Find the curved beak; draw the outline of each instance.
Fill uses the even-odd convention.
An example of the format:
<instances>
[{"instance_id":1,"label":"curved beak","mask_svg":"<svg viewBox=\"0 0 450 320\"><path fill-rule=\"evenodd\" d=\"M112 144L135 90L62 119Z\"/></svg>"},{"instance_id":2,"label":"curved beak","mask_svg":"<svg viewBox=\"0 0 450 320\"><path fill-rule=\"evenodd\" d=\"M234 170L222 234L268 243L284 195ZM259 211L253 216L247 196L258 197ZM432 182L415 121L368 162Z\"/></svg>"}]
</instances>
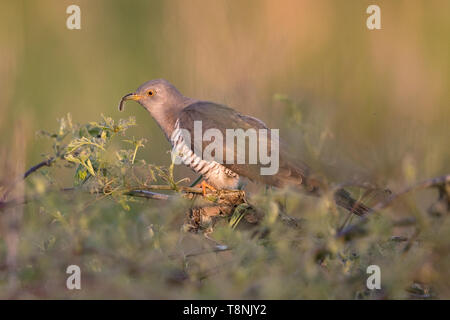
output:
<instances>
[{"instance_id":1,"label":"curved beak","mask_svg":"<svg viewBox=\"0 0 450 320\"><path fill-rule=\"evenodd\" d=\"M130 93L122 97L122 99L121 99L118 107L119 111L123 111L124 105L125 102L129 100L138 101L142 98L142 96L134 93Z\"/></svg>"}]
</instances>

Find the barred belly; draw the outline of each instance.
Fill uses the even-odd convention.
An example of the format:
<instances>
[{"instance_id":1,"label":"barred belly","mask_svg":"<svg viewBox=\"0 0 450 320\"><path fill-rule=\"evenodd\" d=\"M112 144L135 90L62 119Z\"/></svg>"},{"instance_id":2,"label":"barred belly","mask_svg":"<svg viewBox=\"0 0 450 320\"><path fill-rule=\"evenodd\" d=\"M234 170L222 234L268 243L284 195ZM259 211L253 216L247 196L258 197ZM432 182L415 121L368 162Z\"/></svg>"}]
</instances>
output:
<instances>
[{"instance_id":1,"label":"barred belly","mask_svg":"<svg viewBox=\"0 0 450 320\"><path fill-rule=\"evenodd\" d=\"M190 146L186 144L179 126L179 121L177 120L171 139L172 147L172 154L180 157L182 162L189 167L195 172L202 175L207 181L211 185L219 189L237 189L239 182L239 175L219 163L215 161L206 161L192 151Z\"/></svg>"}]
</instances>

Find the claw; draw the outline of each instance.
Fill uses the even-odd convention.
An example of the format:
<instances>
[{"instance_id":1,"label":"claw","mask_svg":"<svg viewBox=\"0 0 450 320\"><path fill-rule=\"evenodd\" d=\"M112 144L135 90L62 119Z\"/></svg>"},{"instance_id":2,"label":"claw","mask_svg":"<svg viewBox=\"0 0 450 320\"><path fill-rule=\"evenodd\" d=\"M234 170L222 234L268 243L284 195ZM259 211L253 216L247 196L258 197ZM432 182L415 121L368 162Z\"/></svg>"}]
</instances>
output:
<instances>
[{"instance_id":1,"label":"claw","mask_svg":"<svg viewBox=\"0 0 450 320\"><path fill-rule=\"evenodd\" d=\"M199 185L202 189L202 193L205 198L206 194L206 189L208 189L214 192L215 192L218 190L212 186L204 181L202 181Z\"/></svg>"}]
</instances>

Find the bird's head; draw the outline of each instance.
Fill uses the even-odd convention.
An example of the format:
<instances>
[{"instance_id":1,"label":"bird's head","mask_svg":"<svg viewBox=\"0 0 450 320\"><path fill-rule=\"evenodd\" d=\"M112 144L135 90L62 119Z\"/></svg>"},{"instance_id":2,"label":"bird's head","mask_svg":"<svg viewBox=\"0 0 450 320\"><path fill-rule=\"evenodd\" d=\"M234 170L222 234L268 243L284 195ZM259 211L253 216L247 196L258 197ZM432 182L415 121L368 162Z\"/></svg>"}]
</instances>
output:
<instances>
[{"instance_id":1,"label":"bird's head","mask_svg":"<svg viewBox=\"0 0 450 320\"><path fill-rule=\"evenodd\" d=\"M184 99L183 95L169 82L163 79L156 79L144 83L134 92L123 96L119 104L119 110L123 112L124 103L129 100L137 101L140 104L151 113L160 111L160 109L169 107L175 105Z\"/></svg>"}]
</instances>

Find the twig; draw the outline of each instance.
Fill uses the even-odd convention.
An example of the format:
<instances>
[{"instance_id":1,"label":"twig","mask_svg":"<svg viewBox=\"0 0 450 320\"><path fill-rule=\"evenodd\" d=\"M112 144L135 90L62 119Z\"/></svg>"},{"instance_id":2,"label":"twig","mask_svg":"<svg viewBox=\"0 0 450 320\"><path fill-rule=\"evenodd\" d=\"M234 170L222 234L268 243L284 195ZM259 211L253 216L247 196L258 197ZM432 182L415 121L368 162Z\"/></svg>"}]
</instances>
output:
<instances>
[{"instance_id":1,"label":"twig","mask_svg":"<svg viewBox=\"0 0 450 320\"><path fill-rule=\"evenodd\" d=\"M167 200L170 198L172 198L173 197L165 194L157 193L145 190L134 190L124 194L131 196L146 198L148 199L163 200Z\"/></svg>"},{"instance_id":2,"label":"twig","mask_svg":"<svg viewBox=\"0 0 450 320\"><path fill-rule=\"evenodd\" d=\"M23 179L25 179L31 174L36 171L45 166L51 166L51 165L55 160L56 159L52 157L48 159L41 162L27 170L23 176Z\"/></svg>"},{"instance_id":3,"label":"twig","mask_svg":"<svg viewBox=\"0 0 450 320\"><path fill-rule=\"evenodd\" d=\"M22 177L17 179L8 186L7 189L2 196L0 202L0 209L3 208L3 207L8 196L17 184L28 177L31 174L36 171L45 166L49 166L56 160L52 157L48 159L41 162L27 170Z\"/></svg>"},{"instance_id":4,"label":"twig","mask_svg":"<svg viewBox=\"0 0 450 320\"><path fill-rule=\"evenodd\" d=\"M445 184L450 183L450 174L449 174L431 179L426 180L421 182L417 184L404 189L400 193L393 194L387 199L378 203L372 207L372 211L368 213L363 217L359 221L359 222L342 230L335 235L340 238L345 236L351 233L356 230L368 221L368 216L373 213L385 208L391 204L394 201L401 196L413 191L434 187L439 187Z\"/></svg>"},{"instance_id":5,"label":"twig","mask_svg":"<svg viewBox=\"0 0 450 320\"><path fill-rule=\"evenodd\" d=\"M123 193L125 195L150 199L159 200L169 200L174 198L174 195L170 195L154 192L148 190L161 190L174 191L172 187L167 185L150 185L148 186L142 187L130 190ZM29 202L34 201L40 199L37 197L30 197L24 200L19 200L15 199L7 201L0 201L0 210L7 208L13 207L26 204ZM188 196L194 194L202 194L202 188L197 188L187 187L181 186L183 187L178 187L183 196ZM229 196L231 200L235 194L239 195L243 194L241 190L223 190L219 191L221 195ZM76 188L62 188L58 191L65 192L70 192L80 190ZM96 194L105 194L102 192L97 190ZM93 192L86 191L86 193L91 193Z\"/></svg>"},{"instance_id":6,"label":"twig","mask_svg":"<svg viewBox=\"0 0 450 320\"><path fill-rule=\"evenodd\" d=\"M226 246L217 246L217 245L213 247L215 248L204 250L195 251L190 253L184 254L173 254L169 255L169 258L173 259L178 258L187 258L194 257L206 254L224 252L232 250L233 248Z\"/></svg>"}]
</instances>

